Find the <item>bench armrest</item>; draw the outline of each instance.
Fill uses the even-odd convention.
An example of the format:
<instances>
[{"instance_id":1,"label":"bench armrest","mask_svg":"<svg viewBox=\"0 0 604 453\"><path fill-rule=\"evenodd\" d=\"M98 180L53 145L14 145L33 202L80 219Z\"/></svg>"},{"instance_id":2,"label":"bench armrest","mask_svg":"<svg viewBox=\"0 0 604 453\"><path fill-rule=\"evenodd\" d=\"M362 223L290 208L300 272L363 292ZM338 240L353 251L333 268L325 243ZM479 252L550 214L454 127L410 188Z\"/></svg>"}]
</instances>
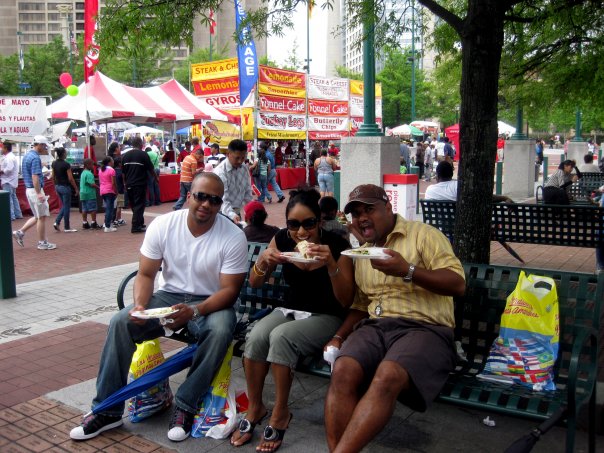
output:
<instances>
[{"instance_id":1,"label":"bench armrest","mask_svg":"<svg viewBox=\"0 0 604 453\"><path fill-rule=\"evenodd\" d=\"M579 368L579 359L582 349L588 340L591 344L589 351L592 365L586 380L589 386L593 386L596 380L597 372L597 354L598 332L593 328L575 328L573 332L574 338L569 367L568 386L568 409L572 412L576 412L576 401L577 383Z\"/></svg>"}]
</instances>

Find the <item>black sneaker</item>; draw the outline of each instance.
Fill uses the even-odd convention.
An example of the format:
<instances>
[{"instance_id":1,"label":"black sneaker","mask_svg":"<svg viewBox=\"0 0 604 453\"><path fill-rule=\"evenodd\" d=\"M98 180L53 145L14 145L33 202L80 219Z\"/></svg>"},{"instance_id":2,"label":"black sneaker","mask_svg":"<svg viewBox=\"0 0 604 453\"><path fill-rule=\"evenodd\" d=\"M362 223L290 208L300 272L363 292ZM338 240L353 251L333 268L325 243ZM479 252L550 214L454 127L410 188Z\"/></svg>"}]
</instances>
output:
<instances>
[{"instance_id":1,"label":"black sneaker","mask_svg":"<svg viewBox=\"0 0 604 453\"><path fill-rule=\"evenodd\" d=\"M82 229L90 229L91 227L89 223L88 222L84 222L86 223L83 223L82 227L84 228Z\"/></svg>"},{"instance_id":2,"label":"black sneaker","mask_svg":"<svg viewBox=\"0 0 604 453\"><path fill-rule=\"evenodd\" d=\"M101 229L104 227L100 225L96 222L94 222L90 225L92 229Z\"/></svg>"},{"instance_id":3,"label":"black sneaker","mask_svg":"<svg viewBox=\"0 0 604 453\"><path fill-rule=\"evenodd\" d=\"M171 441L179 442L184 440L190 436L194 418L194 414L188 412L175 406L175 409L169 426L168 437Z\"/></svg>"},{"instance_id":4,"label":"black sneaker","mask_svg":"<svg viewBox=\"0 0 604 453\"><path fill-rule=\"evenodd\" d=\"M81 425L71 430L70 434L70 438L74 440L86 440L97 436L103 432L121 426L123 423L121 416L108 416L100 414L92 414L86 417L85 417Z\"/></svg>"},{"instance_id":5,"label":"black sneaker","mask_svg":"<svg viewBox=\"0 0 604 453\"><path fill-rule=\"evenodd\" d=\"M285 196L281 196L280 198L279 196L278 203L284 202L283 201L285 200Z\"/></svg>"}]
</instances>

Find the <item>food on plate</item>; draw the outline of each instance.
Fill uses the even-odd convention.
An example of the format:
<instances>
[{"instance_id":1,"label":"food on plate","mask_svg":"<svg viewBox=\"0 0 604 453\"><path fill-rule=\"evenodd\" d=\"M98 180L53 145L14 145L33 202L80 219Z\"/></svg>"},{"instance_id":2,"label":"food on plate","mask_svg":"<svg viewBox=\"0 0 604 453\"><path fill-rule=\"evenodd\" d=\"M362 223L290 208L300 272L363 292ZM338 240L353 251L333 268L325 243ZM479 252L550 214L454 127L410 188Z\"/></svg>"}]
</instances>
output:
<instances>
[{"instance_id":1,"label":"food on plate","mask_svg":"<svg viewBox=\"0 0 604 453\"><path fill-rule=\"evenodd\" d=\"M352 249L348 252L351 254L358 255L369 255L370 253L370 251L366 249Z\"/></svg>"},{"instance_id":2,"label":"food on plate","mask_svg":"<svg viewBox=\"0 0 604 453\"><path fill-rule=\"evenodd\" d=\"M296 249L300 252L302 258L308 259L312 259L312 257L308 255L307 251L310 244L308 241L304 240L302 241L301 241L296 245Z\"/></svg>"}]
</instances>

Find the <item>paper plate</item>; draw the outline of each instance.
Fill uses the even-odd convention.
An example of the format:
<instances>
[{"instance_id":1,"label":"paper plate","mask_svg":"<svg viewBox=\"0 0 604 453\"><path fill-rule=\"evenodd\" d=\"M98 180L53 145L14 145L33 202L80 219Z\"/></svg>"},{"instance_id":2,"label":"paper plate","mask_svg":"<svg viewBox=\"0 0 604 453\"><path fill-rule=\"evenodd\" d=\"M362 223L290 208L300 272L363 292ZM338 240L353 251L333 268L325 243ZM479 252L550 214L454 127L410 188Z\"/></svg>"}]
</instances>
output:
<instances>
[{"instance_id":1,"label":"paper plate","mask_svg":"<svg viewBox=\"0 0 604 453\"><path fill-rule=\"evenodd\" d=\"M304 258L301 253L297 252L283 252L282 251L281 256L286 257L289 262L308 263L312 263L317 261L317 259L313 258Z\"/></svg>"},{"instance_id":2,"label":"paper plate","mask_svg":"<svg viewBox=\"0 0 604 453\"><path fill-rule=\"evenodd\" d=\"M359 248L346 250L342 252L342 254L354 259L386 259L390 257L390 255L388 255L384 252L385 248L377 247L368 247L366 248Z\"/></svg>"},{"instance_id":3,"label":"paper plate","mask_svg":"<svg viewBox=\"0 0 604 453\"><path fill-rule=\"evenodd\" d=\"M132 316L142 319L159 319L164 318L178 311L168 307L166 308L160 308L150 309L142 311L132 313Z\"/></svg>"}]
</instances>

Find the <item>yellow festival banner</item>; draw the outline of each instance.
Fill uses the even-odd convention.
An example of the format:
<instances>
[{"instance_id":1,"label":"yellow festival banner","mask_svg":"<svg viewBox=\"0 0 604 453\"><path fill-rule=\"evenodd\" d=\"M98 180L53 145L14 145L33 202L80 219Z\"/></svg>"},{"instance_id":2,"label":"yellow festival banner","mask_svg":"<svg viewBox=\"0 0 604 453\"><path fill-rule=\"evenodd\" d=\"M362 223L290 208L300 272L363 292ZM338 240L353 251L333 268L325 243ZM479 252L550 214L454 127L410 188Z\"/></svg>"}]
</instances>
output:
<instances>
[{"instance_id":1,"label":"yellow festival banner","mask_svg":"<svg viewBox=\"0 0 604 453\"><path fill-rule=\"evenodd\" d=\"M238 117L239 117L241 113L241 126L243 131L243 140L254 140L254 109L251 107L241 108L241 112L239 109L229 109L224 111Z\"/></svg>"},{"instance_id":2,"label":"yellow festival banner","mask_svg":"<svg viewBox=\"0 0 604 453\"><path fill-rule=\"evenodd\" d=\"M240 138L240 130L239 126L228 122L217 120L203 120L200 126L199 123L192 125L191 131L191 135L194 136L200 137L201 142L207 146L213 143L218 143L221 149L226 149L231 140Z\"/></svg>"},{"instance_id":3,"label":"yellow festival banner","mask_svg":"<svg viewBox=\"0 0 604 453\"><path fill-rule=\"evenodd\" d=\"M258 129L258 138L261 139L286 140L304 140L306 137L306 131L293 131L281 130L283 131L272 130Z\"/></svg>"},{"instance_id":4,"label":"yellow festival banner","mask_svg":"<svg viewBox=\"0 0 604 453\"><path fill-rule=\"evenodd\" d=\"M350 80L350 95L364 95L364 85L363 81L355 80ZM380 83L375 83L375 97L382 97L382 87Z\"/></svg>"},{"instance_id":5,"label":"yellow festival banner","mask_svg":"<svg viewBox=\"0 0 604 453\"><path fill-rule=\"evenodd\" d=\"M191 82L231 77L239 77L237 57L228 59L204 63L194 64L191 65Z\"/></svg>"}]
</instances>

